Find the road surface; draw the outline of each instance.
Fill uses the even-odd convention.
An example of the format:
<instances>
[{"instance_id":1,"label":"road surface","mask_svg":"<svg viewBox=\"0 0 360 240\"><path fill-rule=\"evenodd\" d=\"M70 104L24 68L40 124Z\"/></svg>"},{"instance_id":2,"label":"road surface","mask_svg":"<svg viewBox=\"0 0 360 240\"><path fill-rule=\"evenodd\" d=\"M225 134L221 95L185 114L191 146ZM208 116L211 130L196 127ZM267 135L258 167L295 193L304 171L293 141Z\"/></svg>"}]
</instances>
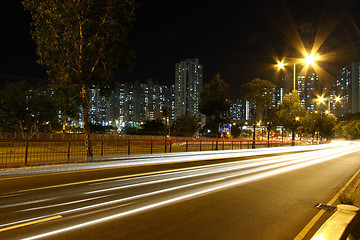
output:
<instances>
[{"instance_id":1,"label":"road surface","mask_svg":"<svg viewBox=\"0 0 360 240\"><path fill-rule=\"evenodd\" d=\"M360 168L359 150L360 146L356 143L337 144L295 148L281 148L268 150L228 151L161 155L146 160L134 159L102 163L61 166L34 168L2 171L0 181L0 239L293 239L319 210L314 207L317 203L327 203Z\"/></svg>"}]
</instances>

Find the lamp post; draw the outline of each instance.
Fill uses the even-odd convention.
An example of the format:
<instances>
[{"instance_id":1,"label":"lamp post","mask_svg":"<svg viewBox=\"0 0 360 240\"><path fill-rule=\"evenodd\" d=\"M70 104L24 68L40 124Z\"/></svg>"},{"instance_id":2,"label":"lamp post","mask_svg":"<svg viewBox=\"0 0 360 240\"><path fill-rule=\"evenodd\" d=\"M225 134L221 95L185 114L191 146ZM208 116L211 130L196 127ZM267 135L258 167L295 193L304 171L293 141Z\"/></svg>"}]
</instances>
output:
<instances>
[{"instance_id":1,"label":"lamp post","mask_svg":"<svg viewBox=\"0 0 360 240\"><path fill-rule=\"evenodd\" d=\"M331 114L331 110L330 105L331 101L334 101L336 104L336 102L340 102L341 101L341 97L340 96L336 96L336 97L332 99L331 97L327 98L322 97L324 96L319 96L317 100L319 104L324 103L326 102L324 101L328 101L328 107L327 114Z\"/></svg>"},{"instance_id":2,"label":"lamp post","mask_svg":"<svg viewBox=\"0 0 360 240\"><path fill-rule=\"evenodd\" d=\"M305 58L301 59L301 62L305 64L306 65L315 65L315 61L319 59L319 57L318 56L314 56L313 52L311 55L307 54L306 53ZM299 60L300 59L294 59L293 64L293 90L296 90L296 66ZM278 69L284 69L285 67L285 63L283 62L278 62L278 64L276 65Z\"/></svg>"}]
</instances>

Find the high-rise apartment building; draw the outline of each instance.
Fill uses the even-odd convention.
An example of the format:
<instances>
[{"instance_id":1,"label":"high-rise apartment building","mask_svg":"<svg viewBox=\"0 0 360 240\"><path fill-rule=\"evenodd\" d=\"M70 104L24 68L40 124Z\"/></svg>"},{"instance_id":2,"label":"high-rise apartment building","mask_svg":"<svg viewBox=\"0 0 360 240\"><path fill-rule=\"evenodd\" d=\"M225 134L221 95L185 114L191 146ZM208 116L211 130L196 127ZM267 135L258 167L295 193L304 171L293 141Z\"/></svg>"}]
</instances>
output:
<instances>
[{"instance_id":1,"label":"high-rise apartment building","mask_svg":"<svg viewBox=\"0 0 360 240\"><path fill-rule=\"evenodd\" d=\"M89 109L90 121L93 125L94 124L104 125L106 121L106 117L107 113L106 109L107 107L107 98L101 96L100 91L99 89L93 88L91 89L90 90L90 94Z\"/></svg>"},{"instance_id":2,"label":"high-rise apartment building","mask_svg":"<svg viewBox=\"0 0 360 240\"><path fill-rule=\"evenodd\" d=\"M203 66L199 64L199 59L196 58L192 59L188 59L175 64L175 87L174 91L175 95L175 108L174 110L175 120L182 115L187 114L195 115L199 115L200 92L203 85Z\"/></svg>"},{"instance_id":3,"label":"high-rise apartment building","mask_svg":"<svg viewBox=\"0 0 360 240\"><path fill-rule=\"evenodd\" d=\"M174 85L170 86L164 86L156 84L152 79L148 79L145 83L126 84L126 83L119 84L108 97L101 96L99 89L94 88L90 90L89 112L90 114L91 123L95 124L99 124L104 126L111 125L119 127L123 127L127 125L136 126L147 120L165 120L164 112L166 108L167 113L166 117L170 124L174 121Z\"/></svg>"},{"instance_id":4,"label":"high-rise apartment building","mask_svg":"<svg viewBox=\"0 0 360 240\"><path fill-rule=\"evenodd\" d=\"M341 98L339 102L333 101L331 101L330 108L330 112L334 114L334 115L338 117L343 116L352 112L352 77L352 72L350 67L348 66L344 66L339 73L336 82L332 87L330 96L333 100L337 97Z\"/></svg>"},{"instance_id":5,"label":"high-rise apartment building","mask_svg":"<svg viewBox=\"0 0 360 240\"><path fill-rule=\"evenodd\" d=\"M353 62L351 65L351 112L354 113L359 113L360 111L360 61L356 62Z\"/></svg>"},{"instance_id":6,"label":"high-rise apartment building","mask_svg":"<svg viewBox=\"0 0 360 240\"><path fill-rule=\"evenodd\" d=\"M248 101L239 100L235 100L231 105L229 109L229 119L233 122L238 123L243 122L246 118L246 108L247 104L245 103Z\"/></svg>"},{"instance_id":7,"label":"high-rise apartment building","mask_svg":"<svg viewBox=\"0 0 360 240\"><path fill-rule=\"evenodd\" d=\"M297 88L300 99L302 106L306 108L308 110L316 110L317 103L316 100L319 95L321 95L322 91L322 87L318 76L314 73L310 73L306 75L298 75L296 79L297 79Z\"/></svg>"}]
</instances>

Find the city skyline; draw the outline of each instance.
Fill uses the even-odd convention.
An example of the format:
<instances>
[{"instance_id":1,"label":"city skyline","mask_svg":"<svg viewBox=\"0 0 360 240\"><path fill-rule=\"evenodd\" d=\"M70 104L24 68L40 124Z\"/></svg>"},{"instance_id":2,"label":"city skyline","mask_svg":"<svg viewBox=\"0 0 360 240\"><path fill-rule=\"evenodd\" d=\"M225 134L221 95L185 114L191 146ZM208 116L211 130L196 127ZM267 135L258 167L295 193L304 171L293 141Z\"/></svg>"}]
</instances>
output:
<instances>
[{"instance_id":1,"label":"city skyline","mask_svg":"<svg viewBox=\"0 0 360 240\"><path fill-rule=\"evenodd\" d=\"M120 81L144 81L149 78L153 78L163 85L170 85L174 83L174 64L187 58L199 58L204 68L204 85L219 71L223 79L232 86L230 95L235 99L239 98L239 89L241 84L258 77L275 82L280 79L274 74L273 65L276 59L284 56L293 57L301 57L293 45L300 39L306 49L311 47L318 36L323 35L323 41L319 49L321 53L335 53L337 59L321 63L323 68L333 76L339 64L359 60L358 49L353 46L360 42L356 25L360 17L357 1L347 1L339 3L335 1L304 1L297 3L290 1L252 1L246 5L239 3L232 5L225 3L205 3L201 1L191 2L185 0L178 4L167 3L163 1L139 1L139 6L136 12L137 20L128 38L130 47L135 50L136 60L133 72L119 76ZM47 78L44 70L36 63L35 44L31 39L29 32L30 15L23 10L19 2L8 3L8 12L2 16L1 23L4 35L2 47L2 61L0 69L0 73L35 78ZM329 18L337 20L328 22Z\"/></svg>"}]
</instances>

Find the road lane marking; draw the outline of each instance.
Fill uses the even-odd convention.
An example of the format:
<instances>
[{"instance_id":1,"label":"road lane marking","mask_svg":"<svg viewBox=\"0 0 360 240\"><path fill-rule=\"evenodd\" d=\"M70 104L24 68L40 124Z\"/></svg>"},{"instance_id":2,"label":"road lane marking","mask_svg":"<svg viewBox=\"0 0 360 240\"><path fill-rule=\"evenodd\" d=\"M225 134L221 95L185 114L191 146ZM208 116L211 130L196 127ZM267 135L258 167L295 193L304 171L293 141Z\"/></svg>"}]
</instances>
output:
<instances>
[{"instance_id":1,"label":"road lane marking","mask_svg":"<svg viewBox=\"0 0 360 240\"><path fill-rule=\"evenodd\" d=\"M308 233L313 227L316 223L322 216L326 211L324 210L320 210L311 220L303 229L294 239L295 240L302 240ZM340 190L326 205L332 205L346 189L356 177L360 172L360 168L352 177Z\"/></svg>"},{"instance_id":2,"label":"road lane marking","mask_svg":"<svg viewBox=\"0 0 360 240\"><path fill-rule=\"evenodd\" d=\"M57 215L57 216L50 217L29 222L25 223L19 224L12 226L4 228L2 228L1 227L0 232L2 232L18 228L27 226L48 221L49 221L53 220L58 219L63 217L61 215Z\"/></svg>"},{"instance_id":3,"label":"road lane marking","mask_svg":"<svg viewBox=\"0 0 360 240\"><path fill-rule=\"evenodd\" d=\"M234 162L224 162L226 163L221 163L204 165L191 167L174 169L144 173L133 174L129 175L112 177L108 178L96 179L77 182L74 182L42 187L26 189L12 192L9 192L4 194L0 194L0 196L7 196L5 195L24 193L33 191L50 189L63 187L74 186L83 184L87 184L101 182L117 180L128 178L129 178L154 175L159 174L170 173L180 171L184 171L193 170L206 167L212 167L224 165L234 164ZM298 153L291 153L286 155L282 157L288 157L292 155L297 158ZM262 159L271 158L272 157L266 156L265 157L255 158L258 160ZM325 149L321 149L317 151L323 151L327 149ZM219 159L217 158L210 158L207 160L215 159ZM47 175L49 174L44 174Z\"/></svg>"}]
</instances>

